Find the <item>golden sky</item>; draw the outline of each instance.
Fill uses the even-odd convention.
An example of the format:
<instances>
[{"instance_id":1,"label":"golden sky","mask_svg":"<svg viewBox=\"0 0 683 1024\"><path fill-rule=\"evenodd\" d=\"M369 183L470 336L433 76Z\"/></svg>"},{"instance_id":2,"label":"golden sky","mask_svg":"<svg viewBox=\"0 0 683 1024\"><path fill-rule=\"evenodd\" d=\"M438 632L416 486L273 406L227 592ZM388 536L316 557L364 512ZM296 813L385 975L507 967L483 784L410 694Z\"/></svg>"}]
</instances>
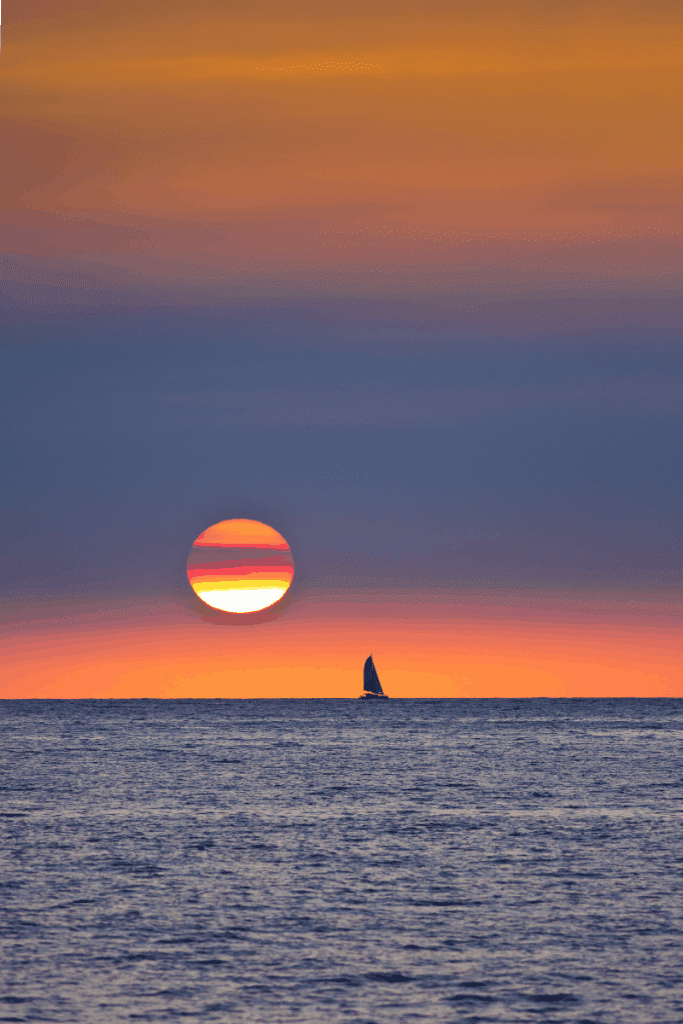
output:
<instances>
[{"instance_id":1,"label":"golden sky","mask_svg":"<svg viewBox=\"0 0 683 1024\"><path fill-rule=\"evenodd\" d=\"M26 4L9 30L2 61L5 116L16 147L5 171L15 210L24 212L16 233L33 254L79 257L105 279L108 273L157 284L182 275L188 289L220 290L227 272L253 288L260 268L271 275L270 289L310 289L313 271L322 290L347 286L359 258L366 270L414 261L414 243L432 265L444 260L444 246L478 240L490 244L490 272L500 287L514 260L510 245L539 246L550 254L549 281L570 284L577 272L555 247L679 231L680 143L676 128L681 104L683 44L679 6L672 3L431 3L198 4L189 12L163 4ZM588 272L608 290L647 276L654 289L666 287L664 256L656 253L657 269L627 249L616 268L597 247ZM510 284L519 291L531 288L539 267L530 266ZM487 291L462 266L464 289ZM295 239L298 259L285 263L288 241Z\"/></svg>"}]
</instances>

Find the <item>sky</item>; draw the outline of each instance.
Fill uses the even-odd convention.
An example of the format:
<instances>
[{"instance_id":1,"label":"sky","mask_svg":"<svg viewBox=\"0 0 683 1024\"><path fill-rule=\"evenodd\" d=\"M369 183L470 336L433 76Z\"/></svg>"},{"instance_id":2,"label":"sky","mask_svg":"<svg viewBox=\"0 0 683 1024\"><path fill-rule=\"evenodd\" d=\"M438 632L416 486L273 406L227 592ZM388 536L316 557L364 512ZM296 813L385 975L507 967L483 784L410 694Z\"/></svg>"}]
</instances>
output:
<instances>
[{"instance_id":1,"label":"sky","mask_svg":"<svg viewBox=\"0 0 683 1024\"><path fill-rule=\"evenodd\" d=\"M386 692L396 697L683 696L681 658L683 299L681 295L683 26L678 2L539 2L221 2L200 0L189 9L155 2L25 0L8 14L0 70L3 81L1 402L3 407L2 596L3 697L354 697L360 693L363 660L372 653ZM296 575L276 615L235 626L199 616L184 569L192 542L210 525L232 517L265 521L290 544Z\"/></svg>"}]
</instances>

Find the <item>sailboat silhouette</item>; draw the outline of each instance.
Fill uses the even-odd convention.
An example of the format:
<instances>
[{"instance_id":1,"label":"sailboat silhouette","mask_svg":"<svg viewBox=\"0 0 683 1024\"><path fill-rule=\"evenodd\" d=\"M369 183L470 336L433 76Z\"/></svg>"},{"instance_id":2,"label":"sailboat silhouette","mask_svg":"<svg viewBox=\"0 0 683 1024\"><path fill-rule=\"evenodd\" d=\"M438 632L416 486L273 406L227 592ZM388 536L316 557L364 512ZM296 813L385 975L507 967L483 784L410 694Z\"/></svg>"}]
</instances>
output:
<instances>
[{"instance_id":1,"label":"sailboat silhouette","mask_svg":"<svg viewBox=\"0 0 683 1024\"><path fill-rule=\"evenodd\" d=\"M388 699L388 695L384 694L371 654L366 660L364 666L364 674L363 684L365 692L361 695L360 699Z\"/></svg>"}]
</instances>

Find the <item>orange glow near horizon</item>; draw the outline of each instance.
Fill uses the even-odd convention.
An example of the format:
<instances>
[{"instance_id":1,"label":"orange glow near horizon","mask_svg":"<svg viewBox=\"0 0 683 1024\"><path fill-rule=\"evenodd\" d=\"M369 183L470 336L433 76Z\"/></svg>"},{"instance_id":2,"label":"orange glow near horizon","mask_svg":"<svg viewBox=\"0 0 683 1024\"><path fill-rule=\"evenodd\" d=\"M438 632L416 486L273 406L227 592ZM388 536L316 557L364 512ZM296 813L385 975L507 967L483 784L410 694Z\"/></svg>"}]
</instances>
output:
<instances>
[{"instance_id":1,"label":"orange glow near horizon","mask_svg":"<svg viewBox=\"0 0 683 1024\"><path fill-rule=\"evenodd\" d=\"M262 610L271 606L283 597L290 585L294 574L293 560L289 546L282 535L269 526L257 521L242 519L220 521L201 533L194 543L188 556L187 575L192 588L201 600L212 608L234 614L244 614Z\"/></svg>"},{"instance_id":2,"label":"orange glow near horizon","mask_svg":"<svg viewBox=\"0 0 683 1024\"><path fill-rule=\"evenodd\" d=\"M355 698L361 694L363 660L372 652L385 691L393 698L504 697L683 697L680 664L683 646L680 629L680 594L586 594L494 592L401 592L363 593L320 591L295 599L285 615L259 626L233 628L204 622L189 608L170 601L94 611L82 606L64 619L64 608L9 626L3 639L5 671L0 696L19 698Z\"/></svg>"}]
</instances>

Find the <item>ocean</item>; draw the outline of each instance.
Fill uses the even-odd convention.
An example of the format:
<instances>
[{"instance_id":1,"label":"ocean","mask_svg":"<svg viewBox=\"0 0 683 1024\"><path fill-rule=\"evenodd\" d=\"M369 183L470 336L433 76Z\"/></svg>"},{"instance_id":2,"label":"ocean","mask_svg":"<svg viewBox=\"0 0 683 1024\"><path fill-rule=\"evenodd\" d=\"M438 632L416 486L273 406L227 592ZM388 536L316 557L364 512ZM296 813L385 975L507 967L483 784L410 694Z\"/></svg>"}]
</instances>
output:
<instances>
[{"instance_id":1,"label":"ocean","mask_svg":"<svg viewBox=\"0 0 683 1024\"><path fill-rule=\"evenodd\" d=\"M0 1022L216 1021L408 1024L422 1021L515 1024L680 1024L683 1020L683 789L683 700L186 700L0 701L0 852Z\"/></svg>"}]
</instances>

